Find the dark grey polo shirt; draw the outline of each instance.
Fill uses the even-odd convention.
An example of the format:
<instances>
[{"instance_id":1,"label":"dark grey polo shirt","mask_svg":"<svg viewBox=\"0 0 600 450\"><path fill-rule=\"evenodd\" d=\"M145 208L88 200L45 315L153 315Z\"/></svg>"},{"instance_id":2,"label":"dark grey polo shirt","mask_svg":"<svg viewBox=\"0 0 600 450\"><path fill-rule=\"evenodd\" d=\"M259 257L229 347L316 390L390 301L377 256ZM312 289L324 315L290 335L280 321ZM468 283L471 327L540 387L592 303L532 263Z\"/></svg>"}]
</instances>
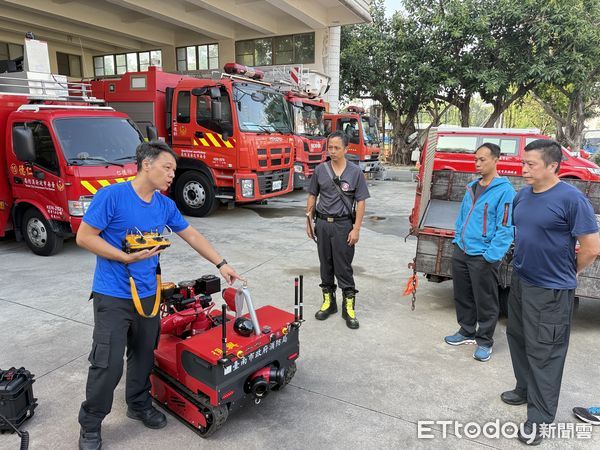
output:
<instances>
[{"instance_id":1,"label":"dark grey polo shirt","mask_svg":"<svg viewBox=\"0 0 600 450\"><path fill-rule=\"evenodd\" d=\"M340 197L339 193L327 171L325 164L332 164L329 162L324 162L317 166L311 179L308 192L318 198L316 209L319 213L329 216L346 216L350 213ZM363 173L359 166L353 163L348 161L344 170L341 176L339 186L348 199L347 203L352 206L354 201L358 202L366 199L370 197L366 181ZM332 174L335 175L332 168Z\"/></svg>"}]
</instances>

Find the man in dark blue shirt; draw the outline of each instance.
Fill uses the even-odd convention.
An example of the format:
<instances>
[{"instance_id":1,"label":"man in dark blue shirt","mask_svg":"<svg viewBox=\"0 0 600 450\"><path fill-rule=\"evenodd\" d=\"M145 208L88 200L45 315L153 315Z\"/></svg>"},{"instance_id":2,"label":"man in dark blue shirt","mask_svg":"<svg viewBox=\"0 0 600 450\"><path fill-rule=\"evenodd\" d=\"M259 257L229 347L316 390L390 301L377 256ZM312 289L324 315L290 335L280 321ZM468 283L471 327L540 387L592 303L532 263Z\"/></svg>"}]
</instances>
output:
<instances>
[{"instance_id":1,"label":"man in dark blue shirt","mask_svg":"<svg viewBox=\"0 0 600 450\"><path fill-rule=\"evenodd\" d=\"M123 239L132 229L144 232L162 231L167 225L203 257L214 264L229 284L239 277L203 236L186 222L171 199L157 191L168 191L173 180L176 168L176 154L163 142L153 141L140 144L136 152L138 174L133 181L120 183L103 188L96 194L85 215L77 234L77 244L97 255L97 261L93 284L94 325L92 350L88 358L90 363L86 389L86 400L82 403L79 414L80 431L79 448L86 450L100 450L102 443L100 432L102 420L111 410L114 391L123 373L123 355L127 347L126 401L128 406L127 417L141 421L149 428L163 428L166 424L166 416L152 406L149 377L153 366L153 353L159 337L160 317L149 313L160 297L157 279L159 247L126 254L121 248ZM135 312L139 305L134 306L134 297L140 300L142 312ZM133 283L138 295L134 292Z\"/></svg>"},{"instance_id":2,"label":"man in dark blue shirt","mask_svg":"<svg viewBox=\"0 0 600 450\"><path fill-rule=\"evenodd\" d=\"M513 273L508 306L507 336L516 380L516 389L502 393L501 400L512 405L527 404L527 419L518 438L527 444L537 444L541 441L540 424L553 422L557 408L564 365L568 348L575 290L577 286L577 274L592 263L600 253L600 241L596 219L592 205L577 188L560 181L558 175L562 154L561 146L553 140L538 139L526 145L523 160L523 177L528 185L520 190L514 200L515 250L513 262ZM579 251L575 252L576 242L579 242Z\"/></svg>"}]
</instances>

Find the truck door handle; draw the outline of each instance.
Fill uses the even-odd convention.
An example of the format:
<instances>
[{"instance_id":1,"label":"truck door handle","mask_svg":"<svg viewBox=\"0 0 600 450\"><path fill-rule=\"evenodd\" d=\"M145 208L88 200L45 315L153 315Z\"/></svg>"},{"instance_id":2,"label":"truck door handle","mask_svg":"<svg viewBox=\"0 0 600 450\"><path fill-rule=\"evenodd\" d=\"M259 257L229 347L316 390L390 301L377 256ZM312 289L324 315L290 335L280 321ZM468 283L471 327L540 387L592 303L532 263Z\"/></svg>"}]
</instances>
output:
<instances>
[{"instance_id":1,"label":"truck door handle","mask_svg":"<svg viewBox=\"0 0 600 450\"><path fill-rule=\"evenodd\" d=\"M204 132L200 131L196 131L194 134L196 138L204 138L205 134Z\"/></svg>"},{"instance_id":2,"label":"truck door handle","mask_svg":"<svg viewBox=\"0 0 600 450\"><path fill-rule=\"evenodd\" d=\"M15 175L14 179L14 183L17 184L23 184L23 179L20 177L16 177Z\"/></svg>"}]
</instances>

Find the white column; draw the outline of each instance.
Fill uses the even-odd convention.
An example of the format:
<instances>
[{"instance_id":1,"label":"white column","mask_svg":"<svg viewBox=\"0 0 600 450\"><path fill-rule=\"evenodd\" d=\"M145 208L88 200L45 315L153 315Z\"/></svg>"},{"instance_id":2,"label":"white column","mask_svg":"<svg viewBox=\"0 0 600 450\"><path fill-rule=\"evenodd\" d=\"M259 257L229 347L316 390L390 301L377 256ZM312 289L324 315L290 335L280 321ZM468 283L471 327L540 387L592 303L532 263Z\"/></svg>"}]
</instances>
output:
<instances>
[{"instance_id":1,"label":"white column","mask_svg":"<svg viewBox=\"0 0 600 450\"><path fill-rule=\"evenodd\" d=\"M326 74L331 77L330 88L324 99L329 103L329 111L333 113L337 113L339 109L339 96L340 56L340 46L341 26L335 26L328 29L328 38L325 50L326 51L324 64Z\"/></svg>"}]
</instances>

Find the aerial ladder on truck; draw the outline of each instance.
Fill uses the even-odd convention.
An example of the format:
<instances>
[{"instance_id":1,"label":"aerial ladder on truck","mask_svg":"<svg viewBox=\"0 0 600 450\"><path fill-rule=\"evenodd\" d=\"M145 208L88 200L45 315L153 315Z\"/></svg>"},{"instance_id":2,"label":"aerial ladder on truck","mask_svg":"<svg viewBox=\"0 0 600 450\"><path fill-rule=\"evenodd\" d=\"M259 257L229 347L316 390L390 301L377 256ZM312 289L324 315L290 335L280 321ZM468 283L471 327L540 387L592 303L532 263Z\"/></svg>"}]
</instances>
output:
<instances>
[{"instance_id":1,"label":"aerial ladder on truck","mask_svg":"<svg viewBox=\"0 0 600 450\"><path fill-rule=\"evenodd\" d=\"M273 87L284 94L291 114L294 134L295 151L294 172L294 189L306 188L316 166L326 160L327 154L324 116L327 106L321 97L328 91L330 84L330 77L307 68L302 65L281 65L263 69L265 73L265 80L269 81Z\"/></svg>"}]
</instances>

